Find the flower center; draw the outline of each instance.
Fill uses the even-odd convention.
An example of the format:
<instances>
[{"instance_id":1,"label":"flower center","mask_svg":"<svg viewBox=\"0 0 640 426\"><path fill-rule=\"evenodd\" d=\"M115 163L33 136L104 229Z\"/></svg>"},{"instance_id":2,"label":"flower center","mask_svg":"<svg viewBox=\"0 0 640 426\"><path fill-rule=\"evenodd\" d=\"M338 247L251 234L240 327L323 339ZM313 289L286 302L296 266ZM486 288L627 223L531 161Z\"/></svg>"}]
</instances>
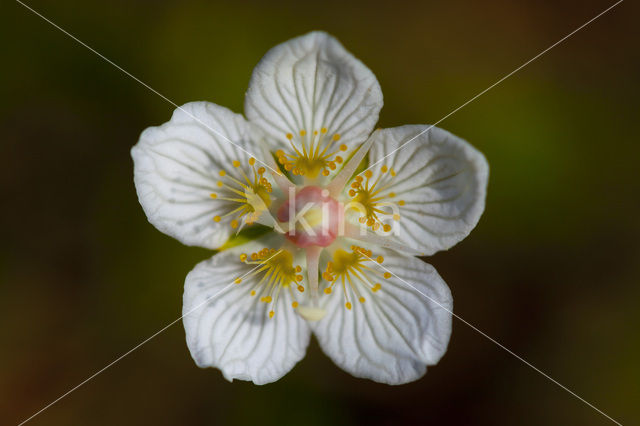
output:
<instances>
[{"instance_id":1,"label":"flower center","mask_svg":"<svg viewBox=\"0 0 640 426\"><path fill-rule=\"evenodd\" d=\"M244 253L240 255L240 260L246 264L257 265L262 265L248 275L241 278L237 278L234 282L239 285L244 280L255 275L262 274L261 280L251 286L250 295L255 297L259 292L260 296L260 302L272 304L272 309L268 312L271 319L275 314L275 309L281 289L286 288L290 293L293 301L292 306L294 309L298 307L298 303L295 298L292 286L302 281L303 277L300 273L302 269L299 265L293 266L293 256L289 251L264 248L258 252L254 252L249 256ZM298 291L303 292L305 288L301 285L297 286Z\"/></svg>"},{"instance_id":2,"label":"flower center","mask_svg":"<svg viewBox=\"0 0 640 426\"><path fill-rule=\"evenodd\" d=\"M255 158L251 158L247 161L253 172L253 178L249 177L240 166L242 164L238 161L232 161L233 167L239 171L244 181L231 176L224 170L219 171L220 180L217 185L221 192L210 194L211 198L240 204L239 206L223 216L214 216L213 220L218 223L224 218L231 216L234 218L230 221L230 226L234 229L238 227L241 221L249 225L257 221L262 212L266 211L271 203L270 193L272 192L272 188L271 183L262 175L266 172L264 166L256 169L255 164Z\"/></svg>"},{"instance_id":3,"label":"flower center","mask_svg":"<svg viewBox=\"0 0 640 426\"><path fill-rule=\"evenodd\" d=\"M347 151L347 146L343 144L336 148L331 148L341 137L337 133L330 137L327 134L327 128L323 127L319 130L314 130L308 135L306 130L300 130L298 136L287 132L286 137L290 144L293 150L293 154L287 154L282 150L278 150L276 154L278 161L285 169L295 175L303 175L313 179L317 177L321 171L323 176L328 176L331 170L335 170L338 164L342 163L343 157L336 155L339 151Z\"/></svg>"},{"instance_id":4,"label":"flower center","mask_svg":"<svg viewBox=\"0 0 640 426\"><path fill-rule=\"evenodd\" d=\"M362 175L356 176L351 184L351 188L348 193L352 198L350 206L360 212L359 222L370 227L376 232L381 226L384 232L388 232L392 229L391 225L382 221L391 218L396 221L400 219L398 206L405 206L404 200L399 200L396 204L387 200L396 197L396 193L387 191L391 185L392 181L396 174L393 168L390 169L385 165L381 167L380 173L376 179L372 181L373 173L369 170L364 171L364 179ZM389 207L390 211L383 210L382 207Z\"/></svg>"},{"instance_id":5,"label":"flower center","mask_svg":"<svg viewBox=\"0 0 640 426\"><path fill-rule=\"evenodd\" d=\"M370 290L374 293L381 289L381 284L375 282L378 276L388 279L391 275L389 272L382 273L378 270L370 267L366 263L370 261L374 261L380 263L384 261L383 256L379 256L374 259L372 257L372 251L353 245L350 252L338 248L333 254L332 260L328 262L325 270L321 276L331 284L323 290L325 294L331 294L334 286L340 281L345 299L345 307L350 310L352 307L348 293L347 286L351 288L360 302L364 304L365 298L358 288L357 282L362 282Z\"/></svg>"},{"instance_id":6,"label":"flower center","mask_svg":"<svg viewBox=\"0 0 640 426\"><path fill-rule=\"evenodd\" d=\"M278 210L278 220L285 223L286 237L295 244L300 247L320 246L325 247L332 243L337 236L342 219L342 213L339 203L333 198L329 196L329 191L316 186L307 186L296 193L292 193L289 199Z\"/></svg>"}]
</instances>

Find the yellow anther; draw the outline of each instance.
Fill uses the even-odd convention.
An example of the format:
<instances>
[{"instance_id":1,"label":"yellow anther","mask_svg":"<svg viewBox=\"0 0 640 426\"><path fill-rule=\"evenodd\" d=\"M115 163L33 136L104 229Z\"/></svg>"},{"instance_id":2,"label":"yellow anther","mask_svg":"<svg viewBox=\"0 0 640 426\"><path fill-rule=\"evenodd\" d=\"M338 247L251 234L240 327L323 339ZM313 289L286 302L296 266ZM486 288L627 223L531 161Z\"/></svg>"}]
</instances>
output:
<instances>
[{"instance_id":1,"label":"yellow anther","mask_svg":"<svg viewBox=\"0 0 640 426\"><path fill-rule=\"evenodd\" d=\"M326 294L330 294L332 291L330 287L328 287L324 289L324 293Z\"/></svg>"},{"instance_id":2,"label":"yellow anther","mask_svg":"<svg viewBox=\"0 0 640 426\"><path fill-rule=\"evenodd\" d=\"M384 164L381 168L381 172L384 173L386 173L388 171L388 167L385 165Z\"/></svg>"},{"instance_id":3,"label":"yellow anther","mask_svg":"<svg viewBox=\"0 0 640 426\"><path fill-rule=\"evenodd\" d=\"M221 217L219 216L214 216L213 220L216 222L220 222L221 221Z\"/></svg>"},{"instance_id":4,"label":"yellow anther","mask_svg":"<svg viewBox=\"0 0 640 426\"><path fill-rule=\"evenodd\" d=\"M222 181L218 181L217 184L218 187L222 187L224 185Z\"/></svg>"},{"instance_id":5,"label":"yellow anther","mask_svg":"<svg viewBox=\"0 0 640 426\"><path fill-rule=\"evenodd\" d=\"M237 228L239 224L237 220L236 221L235 219L230 222L230 226L235 229L236 228Z\"/></svg>"},{"instance_id":6,"label":"yellow anther","mask_svg":"<svg viewBox=\"0 0 640 426\"><path fill-rule=\"evenodd\" d=\"M255 296L256 292L255 290L252 290L250 293L251 296Z\"/></svg>"},{"instance_id":7,"label":"yellow anther","mask_svg":"<svg viewBox=\"0 0 640 426\"><path fill-rule=\"evenodd\" d=\"M373 174L372 174L371 170L366 170L364 174L366 178L370 179L371 178Z\"/></svg>"},{"instance_id":8,"label":"yellow anther","mask_svg":"<svg viewBox=\"0 0 640 426\"><path fill-rule=\"evenodd\" d=\"M339 149L342 151L346 151L348 149L347 145L343 144L341 144Z\"/></svg>"},{"instance_id":9,"label":"yellow anther","mask_svg":"<svg viewBox=\"0 0 640 426\"><path fill-rule=\"evenodd\" d=\"M210 196L212 199L216 199L217 198L217 194L215 193L211 193Z\"/></svg>"},{"instance_id":10,"label":"yellow anther","mask_svg":"<svg viewBox=\"0 0 640 426\"><path fill-rule=\"evenodd\" d=\"M373 292L377 292L381 288L381 284L377 283L373 286L372 290Z\"/></svg>"},{"instance_id":11,"label":"yellow anther","mask_svg":"<svg viewBox=\"0 0 640 426\"><path fill-rule=\"evenodd\" d=\"M397 195L393 192L390 192L388 195L388 197L392 198L396 196Z\"/></svg>"},{"instance_id":12,"label":"yellow anther","mask_svg":"<svg viewBox=\"0 0 640 426\"><path fill-rule=\"evenodd\" d=\"M249 165L253 166L256 162L256 159L252 157L251 157L248 162L249 164Z\"/></svg>"},{"instance_id":13,"label":"yellow anther","mask_svg":"<svg viewBox=\"0 0 640 426\"><path fill-rule=\"evenodd\" d=\"M365 302L365 298L364 297L360 297L359 300L360 303L364 303Z\"/></svg>"},{"instance_id":14,"label":"yellow anther","mask_svg":"<svg viewBox=\"0 0 640 426\"><path fill-rule=\"evenodd\" d=\"M314 130L313 133L314 135L318 135L318 131L316 130Z\"/></svg>"},{"instance_id":15,"label":"yellow anther","mask_svg":"<svg viewBox=\"0 0 640 426\"><path fill-rule=\"evenodd\" d=\"M334 142L335 141L338 141L340 139L340 135L336 133L337 134L334 134L332 138Z\"/></svg>"},{"instance_id":16,"label":"yellow anther","mask_svg":"<svg viewBox=\"0 0 640 426\"><path fill-rule=\"evenodd\" d=\"M329 170L325 169L322 171L322 175L324 176L328 176L330 174Z\"/></svg>"},{"instance_id":17,"label":"yellow anther","mask_svg":"<svg viewBox=\"0 0 640 426\"><path fill-rule=\"evenodd\" d=\"M300 284L297 288L299 292L304 292L304 287L301 285Z\"/></svg>"},{"instance_id":18,"label":"yellow anther","mask_svg":"<svg viewBox=\"0 0 640 426\"><path fill-rule=\"evenodd\" d=\"M392 168L391 167L390 172L391 176L394 177L396 176L396 173L394 169Z\"/></svg>"},{"instance_id":19,"label":"yellow anther","mask_svg":"<svg viewBox=\"0 0 640 426\"><path fill-rule=\"evenodd\" d=\"M292 308L294 308L294 309L298 307L298 303L299 302L296 301L292 302Z\"/></svg>"},{"instance_id":20,"label":"yellow anther","mask_svg":"<svg viewBox=\"0 0 640 426\"><path fill-rule=\"evenodd\" d=\"M235 168L239 167L240 166L240 162L236 160L235 159L232 163Z\"/></svg>"},{"instance_id":21,"label":"yellow anther","mask_svg":"<svg viewBox=\"0 0 640 426\"><path fill-rule=\"evenodd\" d=\"M404 200L400 200L398 203L398 205L403 206L405 205L405 201Z\"/></svg>"},{"instance_id":22,"label":"yellow anther","mask_svg":"<svg viewBox=\"0 0 640 426\"><path fill-rule=\"evenodd\" d=\"M339 164L341 164L343 162L343 158L340 156L336 156L335 158L335 162Z\"/></svg>"},{"instance_id":23,"label":"yellow anther","mask_svg":"<svg viewBox=\"0 0 640 426\"><path fill-rule=\"evenodd\" d=\"M327 129L326 127L322 127L321 129L321 133L325 134L326 132L327 134Z\"/></svg>"},{"instance_id":24,"label":"yellow anther","mask_svg":"<svg viewBox=\"0 0 640 426\"><path fill-rule=\"evenodd\" d=\"M381 255L377 257L376 260L377 262L381 264L382 262L383 264L384 259L385 258Z\"/></svg>"},{"instance_id":25,"label":"yellow anther","mask_svg":"<svg viewBox=\"0 0 640 426\"><path fill-rule=\"evenodd\" d=\"M350 189L352 190L349 190L349 195L352 197L356 195L356 191L354 189Z\"/></svg>"},{"instance_id":26,"label":"yellow anther","mask_svg":"<svg viewBox=\"0 0 640 426\"><path fill-rule=\"evenodd\" d=\"M241 263L242 262L245 262L247 258L247 254L243 253L239 255Z\"/></svg>"},{"instance_id":27,"label":"yellow anther","mask_svg":"<svg viewBox=\"0 0 640 426\"><path fill-rule=\"evenodd\" d=\"M386 232L390 232L392 228L391 225L387 224L384 224L383 227L383 231Z\"/></svg>"},{"instance_id":28,"label":"yellow anther","mask_svg":"<svg viewBox=\"0 0 640 426\"><path fill-rule=\"evenodd\" d=\"M234 282L237 284L240 284L242 280L241 278L237 278Z\"/></svg>"},{"instance_id":29,"label":"yellow anther","mask_svg":"<svg viewBox=\"0 0 640 426\"><path fill-rule=\"evenodd\" d=\"M287 133L286 136L287 139L291 140L293 138L293 134L289 133ZM278 151L281 152L283 151Z\"/></svg>"},{"instance_id":30,"label":"yellow anther","mask_svg":"<svg viewBox=\"0 0 640 426\"><path fill-rule=\"evenodd\" d=\"M223 177L227 174L226 173L224 170L220 170L219 173L220 176Z\"/></svg>"},{"instance_id":31,"label":"yellow anther","mask_svg":"<svg viewBox=\"0 0 640 426\"><path fill-rule=\"evenodd\" d=\"M385 272L383 275L385 279L387 279L391 277L393 275L389 272Z\"/></svg>"},{"instance_id":32,"label":"yellow anther","mask_svg":"<svg viewBox=\"0 0 640 426\"><path fill-rule=\"evenodd\" d=\"M269 313L269 318L273 318L275 314L275 313L272 309Z\"/></svg>"},{"instance_id":33,"label":"yellow anther","mask_svg":"<svg viewBox=\"0 0 640 426\"><path fill-rule=\"evenodd\" d=\"M400 220L400 215L398 214L394 214L393 216L393 220L398 221Z\"/></svg>"},{"instance_id":34,"label":"yellow anther","mask_svg":"<svg viewBox=\"0 0 640 426\"><path fill-rule=\"evenodd\" d=\"M349 310L353 309L352 308L352 306L350 302L347 302L345 305L345 307Z\"/></svg>"},{"instance_id":35,"label":"yellow anther","mask_svg":"<svg viewBox=\"0 0 640 426\"><path fill-rule=\"evenodd\" d=\"M299 136L304 136L306 135L306 131L304 130L300 130L299 134L301 135Z\"/></svg>"}]
</instances>

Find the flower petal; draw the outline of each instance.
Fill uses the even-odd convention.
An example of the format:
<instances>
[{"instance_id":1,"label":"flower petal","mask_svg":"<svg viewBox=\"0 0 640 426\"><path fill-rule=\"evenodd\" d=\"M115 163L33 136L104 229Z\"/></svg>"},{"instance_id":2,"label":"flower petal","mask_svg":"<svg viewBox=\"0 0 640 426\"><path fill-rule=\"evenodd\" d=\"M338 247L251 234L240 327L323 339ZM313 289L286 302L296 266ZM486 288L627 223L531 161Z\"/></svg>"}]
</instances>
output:
<instances>
[{"instance_id":1,"label":"flower petal","mask_svg":"<svg viewBox=\"0 0 640 426\"><path fill-rule=\"evenodd\" d=\"M366 139L373 129L383 102L381 89L374 74L361 62L352 55L333 37L323 32L312 32L283 43L269 50L254 69L245 100L245 112L249 120L260 126L270 137L272 143L279 147L290 147L286 133L297 135L302 129L309 133L326 128L329 135L340 134L340 142L352 148Z\"/></svg>"},{"instance_id":2,"label":"flower petal","mask_svg":"<svg viewBox=\"0 0 640 426\"><path fill-rule=\"evenodd\" d=\"M389 384L401 384L417 380L425 374L427 365L435 365L446 351L451 332L452 298L448 287L432 266L416 258L400 256L391 251L385 251L384 267L396 274L386 279L379 277L381 286L378 291L372 291L371 286L355 276L351 276L353 284L365 301L360 303L352 287L347 284L348 297L353 306L350 310L345 307L345 298L338 289L329 295L323 294L320 300L327 313L323 320L310 324L324 352L340 367L355 376ZM371 268L381 274L385 272L381 265L371 264Z\"/></svg>"},{"instance_id":3,"label":"flower petal","mask_svg":"<svg viewBox=\"0 0 640 426\"><path fill-rule=\"evenodd\" d=\"M484 209L489 169L485 157L464 140L442 129L424 125L409 125L376 131L371 137L376 139L368 155L374 182L381 175L383 166L395 169L396 176L392 178L387 174L388 186L379 194L398 207L400 220L395 223L399 226L394 234L405 244L428 255L451 247L466 237L476 225Z\"/></svg>"},{"instance_id":4,"label":"flower petal","mask_svg":"<svg viewBox=\"0 0 640 426\"><path fill-rule=\"evenodd\" d=\"M183 300L183 319L188 347L198 367L215 367L220 369L227 380L239 379L252 381L257 384L269 383L277 380L291 370L296 363L304 357L310 338L310 330L307 324L292 308L292 298L288 292L281 292L276 302L267 304L259 301L259 295L250 296L251 287L257 283L263 274L249 275L260 268L242 263L236 254L224 251L199 264L187 275ZM272 319L267 313L270 309L276 310ZM242 277L242 281L238 285L233 281Z\"/></svg>"},{"instance_id":5,"label":"flower petal","mask_svg":"<svg viewBox=\"0 0 640 426\"><path fill-rule=\"evenodd\" d=\"M131 151L134 162L134 179L139 200L150 222L160 230L185 244L211 248L220 247L234 231L228 224L233 218L228 216L218 223L213 220L216 216L222 217L239 205L220 199L212 199L213 195L221 189L217 185L221 178L218 172L223 171L242 180L242 175L233 166L233 160L241 162L239 169L245 169L247 173L253 173L247 163L252 152L260 152L259 147L251 142L248 123L242 116L220 106L206 102L191 102L176 109L170 121L160 126L147 128Z\"/></svg>"}]
</instances>

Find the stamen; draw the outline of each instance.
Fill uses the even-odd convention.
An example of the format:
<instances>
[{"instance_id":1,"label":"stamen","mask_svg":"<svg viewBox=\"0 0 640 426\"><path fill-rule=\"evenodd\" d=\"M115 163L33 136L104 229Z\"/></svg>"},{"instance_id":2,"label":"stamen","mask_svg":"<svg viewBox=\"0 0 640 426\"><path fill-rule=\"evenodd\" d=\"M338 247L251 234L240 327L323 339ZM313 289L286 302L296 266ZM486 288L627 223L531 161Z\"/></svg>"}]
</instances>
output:
<instances>
[{"instance_id":1,"label":"stamen","mask_svg":"<svg viewBox=\"0 0 640 426\"><path fill-rule=\"evenodd\" d=\"M391 275L389 272L381 273L378 268L371 268L366 262L375 261L381 264L384 260L383 256L379 256L373 260L372 255L372 251L353 245L350 252L340 249L336 250L333 254L332 260L328 262L325 270L322 274L322 278L329 282L329 285L323 290L326 295L333 293L333 288L338 282L342 288L345 301L345 306L349 311L353 308L347 290L347 285L353 292L360 303L365 303L366 300L360 292L358 283L361 283L373 293L379 291L381 287L380 283L375 283L374 277L381 277L388 278L387 274Z\"/></svg>"},{"instance_id":2,"label":"stamen","mask_svg":"<svg viewBox=\"0 0 640 426\"><path fill-rule=\"evenodd\" d=\"M381 207L390 206L394 204L388 200L396 196L396 192L386 192L392 185L392 181L396 171L383 164L375 181L372 181L373 173L371 170L366 170L363 174L355 177L350 186L348 193L354 203L360 210L361 215L358 220L362 223L376 231L381 228L386 234L392 230L392 225L382 222L391 219L398 221L400 218L399 214L387 211ZM401 200L396 204L399 206L405 206L405 201Z\"/></svg>"},{"instance_id":3,"label":"stamen","mask_svg":"<svg viewBox=\"0 0 640 426\"><path fill-rule=\"evenodd\" d=\"M240 206L233 209L229 212L221 216L216 215L213 219L216 222L221 222L222 218L231 217L228 223L234 230L246 224L250 225L256 221L262 212L268 208L271 203L270 193L272 192L272 188L271 184L264 175L266 170L263 166L256 170L255 166L256 160L252 157L247 162L253 172L253 177L249 178L241 166L240 161L234 159L231 163L234 168L238 169L244 180L244 182L230 175L224 170L220 170L218 174L221 180L216 183L217 187L221 188L221 192L210 193L210 197L215 200L225 201L235 203Z\"/></svg>"},{"instance_id":4,"label":"stamen","mask_svg":"<svg viewBox=\"0 0 640 426\"><path fill-rule=\"evenodd\" d=\"M257 252L252 253L248 255L243 252L240 256L240 261L246 264L262 265L245 277L236 279L234 283L239 284L244 281L249 281L248 278L259 274L263 274L260 280L252 285L250 292L250 296L255 296L258 292L262 295L259 302L271 304L271 308L268 313L269 319L274 317L277 304L281 289L287 288L293 300L291 307L295 309L298 305L291 287L300 281L304 278L299 274L302 270L299 265L293 266L293 254L286 250L278 250L265 248ZM298 288L302 287L304 291L303 285L298 285Z\"/></svg>"},{"instance_id":5,"label":"stamen","mask_svg":"<svg viewBox=\"0 0 640 426\"><path fill-rule=\"evenodd\" d=\"M308 140L307 131L303 129L299 131L297 135L288 132L285 136L293 151L287 154L283 149L276 152L277 161L283 166L285 170L290 172L296 176L304 176L314 179L320 174L328 177L332 170L337 170L336 164L341 164L343 160L341 156L336 156L337 150L330 150L331 145L340 139L340 135L336 133L330 138L326 137L328 131L326 127L322 127L319 131L315 129L311 132L311 136ZM345 151L348 147L344 144L339 147L339 150Z\"/></svg>"}]
</instances>

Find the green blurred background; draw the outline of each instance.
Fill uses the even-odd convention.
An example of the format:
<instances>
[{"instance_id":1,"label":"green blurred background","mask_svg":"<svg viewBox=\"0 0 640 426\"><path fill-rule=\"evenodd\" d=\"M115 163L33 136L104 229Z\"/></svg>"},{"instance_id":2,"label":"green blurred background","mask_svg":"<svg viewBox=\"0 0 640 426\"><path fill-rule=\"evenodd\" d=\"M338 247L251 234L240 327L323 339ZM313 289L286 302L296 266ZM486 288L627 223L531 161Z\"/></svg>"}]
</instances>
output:
<instances>
[{"instance_id":1,"label":"green blurred background","mask_svg":"<svg viewBox=\"0 0 640 426\"><path fill-rule=\"evenodd\" d=\"M640 274L639 7L627 1L439 125L469 140L489 158L491 173L486 211L476 230L454 249L430 258L452 289L457 313L625 425L640 423ZM22 7L7 0L2 7L3 57L0 91L2 221L0 255L0 423L15 425L179 316L185 274L210 252L185 247L148 225L135 196L129 150L145 127L168 121L174 107ZM332 33L377 75L386 98L379 126L434 122L613 3L609 1L282 2L32 1L28 4L178 104L204 99L241 111L251 69L271 46L316 28ZM306 358L278 383L260 387L242 382L227 383L217 370L198 370L188 354L182 326L178 323L31 421L35 425L371 424L532 425L546 424L603 425L612 423L459 321L455 321L448 354L418 382L394 388L354 378L336 368L312 342Z\"/></svg>"}]
</instances>

